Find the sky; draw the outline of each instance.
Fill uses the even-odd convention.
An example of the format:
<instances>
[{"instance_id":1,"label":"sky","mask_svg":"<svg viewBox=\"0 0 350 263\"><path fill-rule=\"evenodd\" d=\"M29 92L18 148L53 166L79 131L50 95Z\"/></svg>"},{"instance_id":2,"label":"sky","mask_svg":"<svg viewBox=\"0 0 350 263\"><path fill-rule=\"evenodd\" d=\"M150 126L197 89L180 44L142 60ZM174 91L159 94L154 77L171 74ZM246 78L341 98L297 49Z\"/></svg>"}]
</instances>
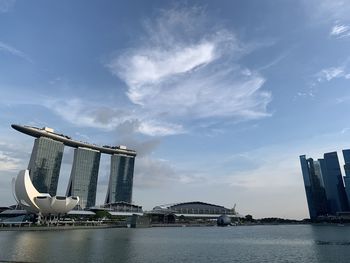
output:
<instances>
[{"instance_id":1,"label":"sky","mask_svg":"<svg viewBox=\"0 0 350 263\"><path fill-rule=\"evenodd\" d=\"M350 102L350 2L345 0L275 0L165 1L91 1L48 1L0 0L0 206L15 204L10 181L21 170L27 167L35 139L10 128L12 123L42 127L46 126L75 139L101 145L124 145L138 152L135 165L133 202L148 210L161 204L191 201L202 201L221 205L231 208L236 204L236 210L243 215L250 214L255 218L276 217L301 219L309 216L298 155L305 154L309 157L321 158L324 152L338 151L341 166L344 162L340 150L350 148L350 127L348 115ZM65 194L73 160L73 149L65 147L57 194ZM97 203L104 203L108 181L110 157L103 154L99 171Z\"/></svg>"}]
</instances>

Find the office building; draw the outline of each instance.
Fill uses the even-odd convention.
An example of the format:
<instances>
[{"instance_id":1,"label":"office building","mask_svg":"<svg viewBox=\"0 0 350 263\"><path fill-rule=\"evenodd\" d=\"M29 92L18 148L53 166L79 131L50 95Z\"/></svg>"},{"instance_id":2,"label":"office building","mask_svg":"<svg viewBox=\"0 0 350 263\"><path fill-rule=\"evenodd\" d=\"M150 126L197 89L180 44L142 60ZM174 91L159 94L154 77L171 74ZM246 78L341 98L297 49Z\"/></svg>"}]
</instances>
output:
<instances>
[{"instance_id":1,"label":"office building","mask_svg":"<svg viewBox=\"0 0 350 263\"><path fill-rule=\"evenodd\" d=\"M305 155L300 156L300 160L304 182L309 211L310 217L311 219L315 219L319 216L326 215L327 213L327 200L322 175L322 171L321 166L322 160L315 161L311 158L306 159Z\"/></svg>"},{"instance_id":2,"label":"office building","mask_svg":"<svg viewBox=\"0 0 350 263\"><path fill-rule=\"evenodd\" d=\"M52 196L56 195L60 170L64 148L64 143L56 141L49 138L41 137L35 139L34 145L28 167L30 177L34 185L39 192L48 193Z\"/></svg>"},{"instance_id":3,"label":"office building","mask_svg":"<svg viewBox=\"0 0 350 263\"><path fill-rule=\"evenodd\" d=\"M350 149L347 149L342 151L343 153L344 161L345 165L344 163L345 178L344 176L345 189L349 203L350 201Z\"/></svg>"},{"instance_id":4,"label":"office building","mask_svg":"<svg viewBox=\"0 0 350 263\"><path fill-rule=\"evenodd\" d=\"M338 212L344 212L349 210L348 203L346 195L344 186L343 177L341 173L337 152L324 153L324 166L325 164L324 170L327 170L323 174L323 178L324 182L328 205L329 213L334 215Z\"/></svg>"},{"instance_id":5,"label":"office building","mask_svg":"<svg viewBox=\"0 0 350 263\"><path fill-rule=\"evenodd\" d=\"M347 196L337 154L336 152L331 152L329 153L325 153L323 159L319 159L315 162L312 158L306 159L305 155L300 156L300 160L304 182L308 206L311 220L321 216L336 216L343 213L347 213L349 210L349 205L350 195ZM350 160L350 151L344 149L343 153L345 161L345 167L346 174L349 174ZM345 183L348 182L349 187L350 185L349 177L345 177Z\"/></svg>"},{"instance_id":6,"label":"office building","mask_svg":"<svg viewBox=\"0 0 350 263\"><path fill-rule=\"evenodd\" d=\"M111 161L110 176L106 198L105 203L125 202L130 203L132 202L132 190L133 182L134 164L135 158L131 156L117 154L111 155Z\"/></svg>"},{"instance_id":7,"label":"office building","mask_svg":"<svg viewBox=\"0 0 350 263\"><path fill-rule=\"evenodd\" d=\"M67 196L79 196L79 207L83 209L91 207L95 205L98 174L100 162L101 153L95 150L84 148L79 148L74 149L74 159L69 182L67 190Z\"/></svg>"}]
</instances>

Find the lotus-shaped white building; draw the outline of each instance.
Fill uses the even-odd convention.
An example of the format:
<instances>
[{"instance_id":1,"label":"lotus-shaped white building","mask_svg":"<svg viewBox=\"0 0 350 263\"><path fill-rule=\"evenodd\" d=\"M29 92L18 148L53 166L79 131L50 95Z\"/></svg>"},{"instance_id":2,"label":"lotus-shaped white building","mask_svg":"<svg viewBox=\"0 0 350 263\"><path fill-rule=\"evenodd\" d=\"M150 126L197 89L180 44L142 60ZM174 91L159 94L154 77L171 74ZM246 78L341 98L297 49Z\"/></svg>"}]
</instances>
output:
<instances>
[{"instance_id":1,"label":"lotus-shaped white building","mask_svg":"<svg viewBox=\"0 0 350 263\"><path fill-rule=\"evenodd\" d=\"M30 178L28 170L21 170L16 178L13 179L13 192L17 202L25 209L30 212L36 213L40 213L44 215L53 214L63 214L68 212L74 208L79 202L79 197L75 197L57 196L52 197L47 193L39 193L33 184Z\"/></svg>"}]
</instances>

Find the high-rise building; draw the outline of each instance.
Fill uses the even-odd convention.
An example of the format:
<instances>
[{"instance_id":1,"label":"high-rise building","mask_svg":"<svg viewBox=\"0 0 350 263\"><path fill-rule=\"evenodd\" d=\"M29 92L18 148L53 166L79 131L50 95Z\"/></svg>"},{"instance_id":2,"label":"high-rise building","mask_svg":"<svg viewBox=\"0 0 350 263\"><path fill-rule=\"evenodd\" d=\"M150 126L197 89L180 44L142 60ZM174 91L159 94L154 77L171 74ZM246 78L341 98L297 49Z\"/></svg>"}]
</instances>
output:
<instances>
[{"instance_id":1,"label":"high-rise building","mask_svg":"<svg viewBox=\"0 0 350 263\"><path fill-rule=\"evenodd\" d=\"M134 165L135 159L133 156L129 156L120 154L115 154L111 156L111 163L109 183L106 198L105 203L125 202L130 203L132 202L132 191L133 181Z\"/></svg>"},{"instance_id":2,"label":"high-rise building","mask_svg":"<svg viewBox=\"0 0 350 263\"><path fill-rule=\"evenodd\" d=\"M107 195L106 196L106 203L110 204L120 202L132 203L132 195L134 164L137 153L133 150L127 149L127 147L122 145L116 146L103 145L103 146L75 140L68 136L60 133L56 133L53 129L48 127L40 128L13 124L12 127L18 131L37 138L35 141L28 168L34 186L40 193L48 193L52 196L56 196L60 168L63 154L64 146L75 148L74 159L67 192L67 196L76 196L80 198L79 206L82 208L87 208L95 205L96 198L97 180L101 154L106 154L111 155L111 163L110 176Z\"/></svg>"},{"instance_id":3,"label":"high-rise building","mask_svg":"<svg viewBox=\"0 0 350 263\"><path fill-rule=\"evenodd\" d=\"M67 196L79 196L79 206L83 209L91 207L95 205L98 174L101 154L99 151L91 149L83 148L79 147L74 150L74 159L69 182L67 190Z\"/></svg>"},{"instance_id":4,"label":"high-rise building","mask_svg":"<svg viewBox=\"0 0 350 263\"><path fill-rule=\"evenodd\" d=\"M304 182L309 211L310 217L311 219L315 219L319 216L326 215L327 213L327 202L322 175L321 165L320 161L315 161L311 158L307 159L305 155L300 156L300 160Z\"/></svg>"},{"instance_id":5,"label":"high-rise building","mask_svg":"<svg viewBox=\"0 0 350 263\"><path fill-rule=\"evenodd\" d=\"M327 199L329 212L331 214L336 215L337 212L344 212L349 210L348 203L346 195L344 186L343 177L341 173L337 152L324 153L324 167L322 172Z\"/></svg>"},{"instance_id":6,"label":"high-rise building","mask_svg":"<svg viewBox=\"0 0 350 263\"><path fill-rule=\"evenodd\" d=\"M350 189L350 150L344 150L343 152L345 163L344 168L346 172L345 182L349 187L345 189L343 178L340 167L337 152L324 153L324 159L319 159L314 162L312 158L306 159L305 155L300 156L300 159L306 194L310 216L311 220L321 216L326 216L331 215L335 216L345 212L349 212Z\"/></svg>"},{"instance_id":7,"label":"high-rise building","mask_svg":"<svg viewBox=\"0 0 350 263\"><path fill-rule=\"evenodd\" d=\"M64 144L49 138L44 137L40 137L35 140L28 168L31 180L32 180L33 184L38 191L42 193L48 193L52 196L56 195L60 170L64 148Z\"/></svg>"},{"instance_id":8,"label":"high-rise building","mask_svg":"<svg viewBox=\"0 0 350 263\"><path fill-rule=\"evenodd\" d=\"M345 189L349 203L350 201L350 149L348 149L341 151L343 152L344 162L345 178L344 176Z\"/></svg>"}]
</instances>

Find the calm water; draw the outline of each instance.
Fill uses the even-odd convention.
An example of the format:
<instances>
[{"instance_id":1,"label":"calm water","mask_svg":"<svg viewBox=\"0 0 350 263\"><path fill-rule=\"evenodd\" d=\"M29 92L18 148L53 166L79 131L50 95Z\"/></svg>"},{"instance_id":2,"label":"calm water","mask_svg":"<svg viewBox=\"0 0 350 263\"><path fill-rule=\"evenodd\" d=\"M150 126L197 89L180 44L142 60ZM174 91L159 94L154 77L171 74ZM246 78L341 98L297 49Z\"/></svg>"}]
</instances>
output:
<instances>
[{"instance_id":1,"label":"calm water","mask_svg":"<svg viewBox=\"0 0 350 263\"><path fill-rule=\"evenodd\" d=\"M326 263L339 262L350 262L350 226L323 226L293 225L291 226L246 226L221 228L216 227L124 229L111 229L77 230L50 232L0 232L0 261L53 262L159 262L264 262L322 262Z\"/></svg>"}]
</instances>

